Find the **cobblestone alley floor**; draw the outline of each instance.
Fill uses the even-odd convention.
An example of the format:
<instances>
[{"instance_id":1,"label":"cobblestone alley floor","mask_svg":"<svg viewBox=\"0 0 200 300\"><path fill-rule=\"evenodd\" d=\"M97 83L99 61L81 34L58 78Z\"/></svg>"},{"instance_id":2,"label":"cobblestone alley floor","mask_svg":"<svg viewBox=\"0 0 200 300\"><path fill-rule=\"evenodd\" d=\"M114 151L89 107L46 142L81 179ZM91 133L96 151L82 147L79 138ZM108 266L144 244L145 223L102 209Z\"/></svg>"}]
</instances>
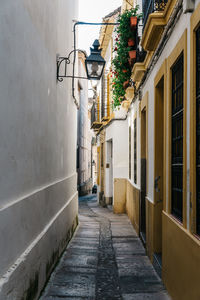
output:
<instances>
[{"instance_id":1,"label":"cobblestone alley floor","mask_svg":"<svg viewBox=\"0 0 200 300\"><path fill-rule=\"evenodd\" d=\"M114 299L135 300L171 300L165 290L159 277L152 266L147 256L140 240L137 236L128 218L125 214L121 215L116 215L109 209L98 206L95 195L91 195L80 198L79 215L79 227L73 239L70 243L57 267L52 275L48 284L40 300L60 300L64 299L79 300L85 299L92 300L110 300Z\"/></svg>"}]
</instances>

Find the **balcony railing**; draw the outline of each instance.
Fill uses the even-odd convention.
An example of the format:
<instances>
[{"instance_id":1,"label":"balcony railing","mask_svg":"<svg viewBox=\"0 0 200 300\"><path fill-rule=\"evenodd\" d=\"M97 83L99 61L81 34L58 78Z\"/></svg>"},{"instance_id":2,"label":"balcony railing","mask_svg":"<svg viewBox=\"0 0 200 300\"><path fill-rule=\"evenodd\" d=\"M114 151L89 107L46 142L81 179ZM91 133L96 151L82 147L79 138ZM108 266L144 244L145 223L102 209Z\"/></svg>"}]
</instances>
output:
<instances>
[{"instance_id":1,"label":"balcony railing","mask_svg":"<svg viewBox=\"0 0 200 300\"><path fill-rule=\"evenodd\" d=\"M154 12L164 11L165 8L168 1L169 0L143 0L143 30L144 30L149 14L153 13Z\"/></svg>"},{"instance_id":2,"label":"balcony railing","mask_svg":"<svg viewBox=\"0 0 200 300\"><path fill-rule=\"evenodd\" d=\"M97 104L98 103L94 102L91 109L91 128L95 130L95 131L99 129L102 125L102 124L99 119L99 113L97 108Z\"/></svg>"}]
</instances>

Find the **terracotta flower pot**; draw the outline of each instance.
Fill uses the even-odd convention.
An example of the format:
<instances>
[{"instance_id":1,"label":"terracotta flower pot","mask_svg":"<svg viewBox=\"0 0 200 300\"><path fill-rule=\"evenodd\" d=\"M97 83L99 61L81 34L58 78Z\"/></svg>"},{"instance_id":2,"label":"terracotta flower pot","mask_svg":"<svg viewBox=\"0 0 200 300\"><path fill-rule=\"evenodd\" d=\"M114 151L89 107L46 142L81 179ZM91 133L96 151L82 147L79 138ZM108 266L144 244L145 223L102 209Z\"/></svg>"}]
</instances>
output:
<instances>
[{"instance_id":1,"label":"terracotta flower pot","mask_svg":"<svg viewBox=\"0 0 200 300\"><path fill-rule=\"evenodd\" d=\"M126 89L127 88L129 84L129 80L128 80L124 82L123 85L124 89Z\"/></svg>"},{"instance_id":2,"label":"terracotta flower pot","mask_svg":"<svg viewBox=\"0 0 200 300\"><path fill-rule=\"evenodd\" d=\"M127 73L128 71L129 70L124 70L126 69L122 70L123 73Z\"/></svg>"},{"instance_id":3,"label":"terracotta flower pot","mask_svg":"<svg viewBox=\"0 0 200 300\"><path fill-rule=\"evenodd\" d=\"M131 29L135 29L137 25L137 17L136 16L132 16L131 18L130 16L130 25Z\"/></svg>"},{"instance_id":4,"label":"terracotta flower pot","mask_svg":"<svg viewBox=\"0 0 200 300\"><path fill-rule=\"evenodd\" d=\"M130 38L128 40L128 46L130 47L134 46L135 42L134 43L134 39Z\"/></svg>"},{"instance_id":5,"label":"terracotta flower pot","mask_svg":"<svg viewBox=\"0 0 200 300\"><path fill-rule=\"evenodd\" d=\"M130 66L133 67L134 61L134 59L129 58L128 61Z\"/></svg>"},{"instance_id":6,"label":"terracotta flower pot","mask_svg":"<svg viewBox=\"0 0 200 300\"><path fill-rule=\"evenodd\" d=\"M129 51L129 57L132 59L136 59L136 50L133 50Z\"/></svg>"}]
</instances>

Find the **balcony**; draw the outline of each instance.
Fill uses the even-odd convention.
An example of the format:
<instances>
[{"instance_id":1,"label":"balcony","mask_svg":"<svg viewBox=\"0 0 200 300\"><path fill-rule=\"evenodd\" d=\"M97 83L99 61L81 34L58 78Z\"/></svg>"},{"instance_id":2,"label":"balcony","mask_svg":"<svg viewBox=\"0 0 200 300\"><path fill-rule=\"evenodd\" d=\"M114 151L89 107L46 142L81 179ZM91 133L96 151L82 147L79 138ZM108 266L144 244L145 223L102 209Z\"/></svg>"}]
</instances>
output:
<instances>
[{"instance_id":1,"label":"balcony","mask_svg":"<svg viewBox=\"0 0 200 300\"><path fill-rule=\"evenodd\" d=\"M151 13L164 11L168 0L143 0L143 30L144 30L148 17Z\"/></svg>"},{"instance_id":2,"label":"balcony","mask_svg":"<svg viewBox=\"0 0 200 300\"><path fill-rule=\"evenodd\" d=\"M162 34L164 30L165 25L167 24L170 17L176 4L177 0L153 0L147 1L147 0L143 2L143 12L144 16L143 21L144 21L143 32L141 43L141 45L144 49L144 50L148 52L155 51L162 36Z\"/></svg>"},{"instance_id":3,"label":"balcony","mask_svg":"<svg viewBox=\"0 0 200 300\"><path fill-rule=\"evenodd\" d=\"M94 102L91 109L91 128L95 130L96 131L98 131L101 126L102 126L102 122L100 122L99 112L97 103Z\"/></svg>"}]
</instances>

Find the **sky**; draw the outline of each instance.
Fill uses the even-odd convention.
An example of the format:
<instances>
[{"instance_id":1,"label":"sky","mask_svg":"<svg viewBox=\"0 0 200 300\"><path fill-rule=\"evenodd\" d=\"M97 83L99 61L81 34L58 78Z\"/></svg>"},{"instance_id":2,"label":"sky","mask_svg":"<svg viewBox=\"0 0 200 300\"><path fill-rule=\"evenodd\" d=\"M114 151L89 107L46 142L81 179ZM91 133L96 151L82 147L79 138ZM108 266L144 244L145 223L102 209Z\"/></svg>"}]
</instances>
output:
<instances>
[{"instance_id":1,"label":"sky","mask_svg":"<svg viewBox=\"0 0 200 300\"><path fill-rule=\"evenodd\" d=\"M102 22L102 18L117 8L122 5L122 0L79 0L79 17L78 21L91 22ZM95 39L98 39L99 36L100 26L79 25L78 28L78 48L86 51L89 56L89 47L91 47Z\"/></svg>"}]
</instances>

